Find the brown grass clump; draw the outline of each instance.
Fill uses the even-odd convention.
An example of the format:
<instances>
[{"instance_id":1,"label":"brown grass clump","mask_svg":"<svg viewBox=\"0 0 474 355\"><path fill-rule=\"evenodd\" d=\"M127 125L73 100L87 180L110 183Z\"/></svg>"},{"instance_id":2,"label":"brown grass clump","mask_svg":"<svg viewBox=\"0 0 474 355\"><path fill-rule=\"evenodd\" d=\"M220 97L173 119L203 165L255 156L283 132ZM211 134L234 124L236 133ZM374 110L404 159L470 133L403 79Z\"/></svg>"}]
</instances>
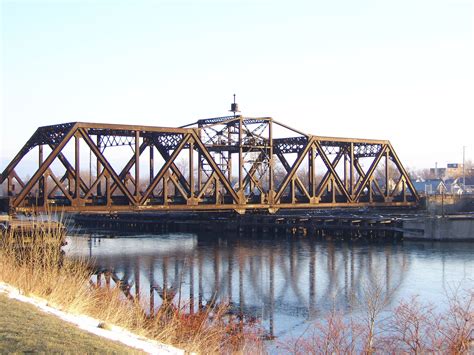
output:
<instances>
[{"instance_id":1,"label":"brown grass clump","mask_svg":"<svg viewBox=\"0 0 474 355\"><path fill-rule=\"evenodd\" d=\"M64 231L59 224L43 222L41 228L34 231L16 234L3 232L0 239L0 281L16 286L25 294L44 298L52 306L71 313L88 315L100 320L100 327L120 326L140 335L179 347L192 352L205 353L262 352L262 343L257 328L244 323L239 319L228 314L228 306L224 305L211 307L193 314L186 312L184 307L177 307L173 304L163 305L155 315L147 315L139 302L125 297L118 284L110 288L98 287L91 282L92 271L86 261L74 260L64 257L61 247L63 243Z\"/></svg>"}]
</instances>

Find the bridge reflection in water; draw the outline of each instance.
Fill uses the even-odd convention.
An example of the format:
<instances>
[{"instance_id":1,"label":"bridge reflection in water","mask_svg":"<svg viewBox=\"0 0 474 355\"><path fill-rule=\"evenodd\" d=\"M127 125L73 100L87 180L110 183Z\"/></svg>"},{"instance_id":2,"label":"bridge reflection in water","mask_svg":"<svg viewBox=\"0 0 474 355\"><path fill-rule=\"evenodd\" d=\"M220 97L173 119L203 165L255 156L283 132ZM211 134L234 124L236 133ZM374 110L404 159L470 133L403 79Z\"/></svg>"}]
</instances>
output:
<instances>
[{"instance_id":1,"label":"bridge reflection in water","mask_svg":"<svg viewBox=\"0 0 474 355\"><path fill-rule=\"evenodd\" d=\"M98 276L93 276L93 282L103 285L120 282L123 290L129 298L139 298L151 312L159 308L165 300L177 304L186 304L191 313L218 302L230 302L232 313L259 319L270 336L285 334L291 329L302 325L308 320L320 317L335 304L341 309L357 311L357 303L353 301L362 299L366 282L377 277L387 293L395 293L411 263L407 254L402 252L400 244L364 245L355 246L346 243L318 242L311 239L273 239L261 240L209 237L177 233L168 235L107 238L91 235L84 237L69 237L67 256L90 256L94 261Z\"/></svg>"}]
</instances>

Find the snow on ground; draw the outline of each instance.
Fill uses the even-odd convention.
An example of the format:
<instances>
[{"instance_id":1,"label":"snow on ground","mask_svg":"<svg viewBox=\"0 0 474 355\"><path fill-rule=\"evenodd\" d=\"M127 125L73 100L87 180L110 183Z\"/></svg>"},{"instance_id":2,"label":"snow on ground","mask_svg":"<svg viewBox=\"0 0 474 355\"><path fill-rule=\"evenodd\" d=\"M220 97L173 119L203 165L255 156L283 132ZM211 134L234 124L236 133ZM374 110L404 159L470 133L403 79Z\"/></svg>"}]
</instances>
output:
<instances>
[{"instance_id":1,"label":"snow on ground","mask_svg":"<svg viewBox=\"0 0 474 355\"><path fill-rule=\"evenodd\" d=\"M132 333L120 327L112 326L108 329L99 328L100 321L91 317L83 315L75 315L58 310L49 306L46 300L42 299L29 297L22 294L20 290L6 283L0 282L0 292L7 294L9 298L31 304L46 313L54 315L65 321L75 325L81 329L91 333L126 345L146 352L150 354L163 354L182 355L186 354L183 350L142 337Z\"/></svg>"}]
</instances>

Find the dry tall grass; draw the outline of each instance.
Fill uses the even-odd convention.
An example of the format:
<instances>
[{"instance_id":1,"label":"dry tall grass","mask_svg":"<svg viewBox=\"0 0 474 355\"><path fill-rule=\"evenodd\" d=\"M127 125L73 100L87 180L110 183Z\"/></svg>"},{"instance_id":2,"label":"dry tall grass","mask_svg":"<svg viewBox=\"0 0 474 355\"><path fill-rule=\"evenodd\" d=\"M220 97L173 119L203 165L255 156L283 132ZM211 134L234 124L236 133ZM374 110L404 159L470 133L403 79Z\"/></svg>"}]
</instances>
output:
<instances>
[{"instance_id":1,"label":"dry tall grass","mask_svg":"<svg viewBox=\"0 0 474 355\"><path fill-rule=\"evenodd\" d=\"M72 313L89 315L101 320L103 325L112 324L128 329L140 335L179 347L191 352L206 353L262 352L262 343L254 327L243 326L240 320L227 314L227 306L218 306L193 314L186 313L184 307L162 306L154 316L147 316L138 301L132 302L123 295L119 284L111 288L97 287L90 282L92 273L86 261L71 260L65 257L60 249L63 242L63 230L55 223L45 222L42 230L18 235L4 232L0 239L0 281L16 286L26 294L40 297L46 299L50 305Z\"/></svg>"}]
</instances>

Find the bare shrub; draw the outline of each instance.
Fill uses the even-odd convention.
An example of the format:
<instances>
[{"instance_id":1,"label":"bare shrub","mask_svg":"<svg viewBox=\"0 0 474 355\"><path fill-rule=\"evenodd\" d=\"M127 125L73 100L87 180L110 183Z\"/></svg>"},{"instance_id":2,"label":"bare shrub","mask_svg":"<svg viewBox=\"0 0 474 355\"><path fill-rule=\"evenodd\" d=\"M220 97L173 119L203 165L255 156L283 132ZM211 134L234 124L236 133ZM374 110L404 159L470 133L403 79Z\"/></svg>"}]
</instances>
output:
<instances>
[{"instance_id":1,"label":"bare shrub","mask_svg":"<svg viewBox=\"0 0 474 355\"><path fill-rule=\"evenodd\" d=\"M449 308L441 317L439 328L440 337L446 348L444 349L446 352L459 354L462 353L467 353L473 350L474 334L474 290L462 290L458 287L448 294L448 300Z\"/></svg>"},{"instance_id":2,"label":"bare shrub","mask_svg":"<svg viewBox=\"0 0 474 355\"><path fill-rule=\"evenodd\" d=\"M419 302L417 296L413 296L407 301L401 301L393 311L389 321L387 323L388 332L383 341L385 349L394 352L398 352L402 351L416 354L434 351L439 349L440 344L436 335L439 325L439 316L435 314L433 305L423 304Z\"/></svg>"},{"instance_id":3,"label":"bare shrub","mask_svg":"<svg viewBox=\"0 0 474 355\"><path fill-rule=\"evenodd\" d=\"M324 319L313 322L304 334L298 338L284 343L280 343L279 347L285 351L294 354L355 354L360 346L361 338L364 333L364 327L352 318L347 316L342 312L338 310L334 306Z\"/></svg>"}]
</instances>

